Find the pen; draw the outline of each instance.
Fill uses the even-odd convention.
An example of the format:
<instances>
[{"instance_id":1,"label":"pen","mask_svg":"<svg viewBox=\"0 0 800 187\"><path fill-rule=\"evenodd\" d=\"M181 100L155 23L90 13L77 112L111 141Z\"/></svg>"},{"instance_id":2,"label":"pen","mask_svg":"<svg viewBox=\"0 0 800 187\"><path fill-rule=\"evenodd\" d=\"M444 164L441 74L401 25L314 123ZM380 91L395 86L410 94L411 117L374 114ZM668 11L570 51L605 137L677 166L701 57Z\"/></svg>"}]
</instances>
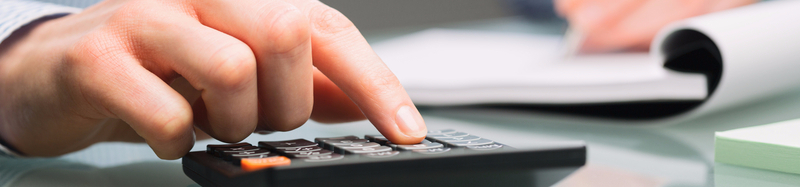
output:
<instances>
[{"instance_id":1,"label":"pen","mask_svg":"<svg viewBox=\"0 0 800 187\"><path fill-rule=\"evenodd\" d=\"M570 59L576 56L580 53L580 50L584 41L585 37L583 33L573 27L569 27L565 32L563 39L563 48L562 50L564 59Z\"/></svg>"}]
</instances>

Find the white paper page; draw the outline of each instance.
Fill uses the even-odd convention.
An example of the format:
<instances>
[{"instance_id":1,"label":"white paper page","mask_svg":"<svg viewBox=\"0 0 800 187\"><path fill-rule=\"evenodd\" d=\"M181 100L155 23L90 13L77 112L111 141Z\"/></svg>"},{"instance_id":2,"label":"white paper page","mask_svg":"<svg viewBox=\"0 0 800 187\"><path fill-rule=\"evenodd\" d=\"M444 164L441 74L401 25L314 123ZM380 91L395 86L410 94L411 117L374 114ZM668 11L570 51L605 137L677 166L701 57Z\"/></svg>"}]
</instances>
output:
<instances>
[{"instance_id":1,"label":"white paper page","mask_svg":"<svg viewBox=\"0 0 800 187\"><path fill-rule=\"evenodd\" d=\"M561 55L561 38L557 36L547 36L530 34L437 29L431 29L373 45L373 48L400 80L416 103L424 105L447 105L493 103L526 103L547 104L570 103L594 103L651 100L702 100L706 95L706 84L704 75L672 72L663 68L661 62L653 59L646 53L622 54L608 54L578 57L566 61Z\"/></svg>"},{"instance_id":2,"label":"white paper page","mask_svg":"<svg viewBox=\"0 0 800 187\"><path fill-rule=\"evenodd\" d=\"M770 144L781 145L791 147L796 147L800 148L800 136L797 136L797 132L800 132L800 120L796 119L796 120L785 121L776 123L751 127L730 130L716 133L717 136L753 142L760 142Z\"/></svg>"},{"instance_id":3,"label":"white paper page","mask_svg":"<svg viewBox=\"0 0 800 187\"><path fill-rule=\"evenodd\" d=\"M706 113L754 101L795 89L800 86L800 1L772 1L688 19L671 25L660 32L654 41L651 52L657 59L664 59L661 49L663 41L669 34L682 29L690 29L699 31L712 39L719 49L722 57L723 70L721 80L716 90L704 104L687 116L696 116Z\"/></svg>"}]
</instances>

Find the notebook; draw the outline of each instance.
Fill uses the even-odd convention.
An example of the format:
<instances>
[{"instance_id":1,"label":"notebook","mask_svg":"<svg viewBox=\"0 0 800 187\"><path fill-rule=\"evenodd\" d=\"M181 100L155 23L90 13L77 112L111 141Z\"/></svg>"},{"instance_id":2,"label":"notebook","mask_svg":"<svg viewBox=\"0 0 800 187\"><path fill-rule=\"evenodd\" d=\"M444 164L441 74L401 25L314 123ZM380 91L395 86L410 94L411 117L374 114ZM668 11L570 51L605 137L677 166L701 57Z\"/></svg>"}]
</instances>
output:
<instances>
[{"instance_id":1,"label":"notebook","mask_svg":"<svg viewBox=\"0 0 800 187\"><path fill-rule=\"evenodd\" d=\"M707 94L705 75L698 73L688 73L665 69L661 61L652 58L646 53L595 54L565 58L560 51L562 45L560 36L445 29L431 29L378 44L373 46L392 71L397 75L415 102L427 105L454 105L492 103L534 103L557 104L638 101L647 100L703 100Z\"/></svg>"},{"instance_id":2,"label":"notebook","mask_svg":"<svg viewBox=\"0 0 800 187\"><path fill-rule=\"evenodd\" d=\"M418 106L453 106L495 104L533 105L572 105L652 102L657 103L682 102L696 102L698 106L685 107L680 113L691 116L753 101L792 90L800 85L800 55L796 52L800 45L800 24L793 24L800 15L800 1L771 1L687 19L671 24L660 31L652 42L651 51L646 53L619 53L584 55L566 59L560 51L563 47L560 36L469 30L431 29L373 44L375 51L396 75ZM660 110L656 105L652 110Z\"/></svg>"}]
</instances>

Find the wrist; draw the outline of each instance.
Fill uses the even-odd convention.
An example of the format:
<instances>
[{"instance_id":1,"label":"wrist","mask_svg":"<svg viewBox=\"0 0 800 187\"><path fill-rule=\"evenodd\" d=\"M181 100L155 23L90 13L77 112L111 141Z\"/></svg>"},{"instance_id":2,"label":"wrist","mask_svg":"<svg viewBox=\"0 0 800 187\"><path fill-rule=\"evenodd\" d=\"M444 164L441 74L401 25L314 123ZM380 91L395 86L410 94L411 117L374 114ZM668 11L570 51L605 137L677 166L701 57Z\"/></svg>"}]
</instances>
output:
<instances>
[{"instance_id":1,"label":"wrist","mask_svg":"<svg viewBox=\"0 0 800 187\"><path fill-rule=\"evenodd\" d=\"M13 106L18 106L19 95L21 88L19 82L21 78L18 75L26 73L20 71L19 65L26 64L26 62L37 61L34 59L30 59L30 52L34 49L43 47L42 40L41 31L43 26L55 19L64 16L62 15L43 17L27 24L15 30L4 40L0 41L0 146L0 150L12 156L21 156L24 154L18 149L19 139L19 127L26 125L22 115L25 110Z\"/></svg>"}]
</instances>

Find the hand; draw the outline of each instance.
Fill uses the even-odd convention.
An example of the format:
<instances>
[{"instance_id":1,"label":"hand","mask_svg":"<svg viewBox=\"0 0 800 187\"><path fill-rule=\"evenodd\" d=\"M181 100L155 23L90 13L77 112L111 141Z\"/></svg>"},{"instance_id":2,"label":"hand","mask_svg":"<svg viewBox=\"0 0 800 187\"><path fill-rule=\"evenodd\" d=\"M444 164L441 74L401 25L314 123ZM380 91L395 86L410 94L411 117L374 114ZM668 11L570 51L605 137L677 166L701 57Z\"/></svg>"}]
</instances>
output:
<instances>
[{"instance_id":1,"label":"hand","mask_svg":"<svg viewBox=\"0 0 800 187\"><path fill-rule=\"evenodd\" d=\"M322 122L343 122L368 118L380 132L395 143L417 143L425 137L426 129L423 119L396 78L373 51L353 24L339 12L315 0L199 0L109 0L88 8L84 12L44 22L12 42L5 42L0 50L0 136L28 156L55 156L82 149L97 142L108 141L146 142L161 159L177 159L189 151L195 139L210 136L225 142L238 142L255 131L287 131L298 127L310 119Z\"/></svg>"},{"instance_id":2,"label":"hand","mask_svg":"<svg viewBox=\"0 0 800 187\"><path fill-rule=\"evenodd\" d=\"M651 41L661 28L674 21L713 12L741 6L756 2L756 0L555 0L555 6L557 11L570 22L570 25L584 34L586 38L582 47L583 52L594 52L615 51L629 49L647 50Z\"/></svg>"}]
</instances>

